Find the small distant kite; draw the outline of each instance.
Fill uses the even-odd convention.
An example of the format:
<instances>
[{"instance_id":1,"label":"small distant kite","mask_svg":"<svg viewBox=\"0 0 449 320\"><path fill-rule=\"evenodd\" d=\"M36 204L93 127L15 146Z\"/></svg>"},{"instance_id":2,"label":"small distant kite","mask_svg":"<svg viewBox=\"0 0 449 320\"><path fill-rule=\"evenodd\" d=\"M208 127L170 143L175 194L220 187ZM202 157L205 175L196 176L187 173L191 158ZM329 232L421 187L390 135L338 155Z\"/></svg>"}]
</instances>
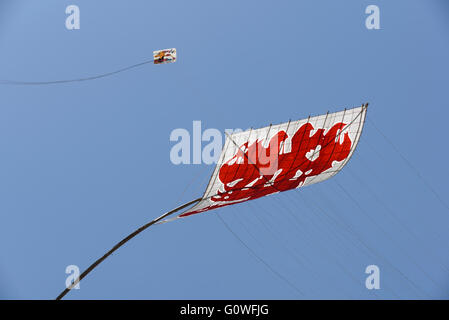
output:
<instances>
[{"instance_id":1,"label":"small distant kite","mask_svg":"<svg viewBox=\"0 0 449 320\"><path fill-rule=\"evenodd\" d=\"M153 56L154 64L160 64L171 63L175 62L177 57L176 51L175 47L170 49L158 50L153 52Z\"/></svg>"},{"instance_id":2,"label":"small distant kite","mask_svg":"<svg viewBox=\"0 0 449 320\"><path fill-rule=\"evenodd\" d=\"M168 212L139 228L118 243L102 257L96 261L77 278L70 287L65 289L57 298L59 300L81 281L85 276L122 245L153 224L162 223L170 221L164 219L178 211L187 209L173 219L181 218L218 208L259 198L265 196L302 187L327 180L336 174L344 167L351 157L359 141L365 121L368 103L361 106L351 109L284 123L227 135L221 155L206 189L202 197L191 201Z\"/></svg>"}]
</instances>

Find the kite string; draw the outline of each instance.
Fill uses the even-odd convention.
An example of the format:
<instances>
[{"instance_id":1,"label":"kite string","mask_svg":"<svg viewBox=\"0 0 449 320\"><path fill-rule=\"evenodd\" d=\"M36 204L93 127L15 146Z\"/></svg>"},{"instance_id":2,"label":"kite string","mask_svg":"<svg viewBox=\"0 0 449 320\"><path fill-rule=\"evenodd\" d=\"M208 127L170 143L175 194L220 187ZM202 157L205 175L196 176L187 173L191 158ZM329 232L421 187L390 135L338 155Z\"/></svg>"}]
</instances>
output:
<instances>
[{"instance_id":1,"label":"kite string","mask_svg":"<svg viewBox=\"0 0 449 320\"><path fill-rule=\"evenodd\" d=\"M369 248L360 237L356 234L350 231L350 228L333 217L329 214L322 208L318 204L314 203L318 210L314 210L316 209L306 201L300 189L292 189L299 192L296 193L301 197L303 202L309 210L313 211L323 224L327 224L330 229L326 229L326 232L331 232L337 241L338 238L342 242L349 241L353 244L353 237L361 244L370 255L373 254ZM359 280L355 278L348 269L344 267L344 264L338 263L338 259L334 258L336 262L349 277L359 283ZM293 197L289 197L291 203L296 203L298 207L303 207L296 197L292 196ZM339 231L340 227L344 227L347 232L348 236L345 237L344 234ZM391 289L391 293L398 298L400 297ZM322 194L320 198L320 202L325 198ZM374 292L371 293L378 298L380 297ZM326 251L328 253L333 251L325 250L323 248L322 252ZM319 231L318 224L314 224ZM288 192L285 192L285 195L288 196ZM332 228L337 228L334 232ZM333 256L332 253L328 256ZM329 219L322 219L326 217ZM384 285L385 289L388 287ZM321 212L324 215L320 215Z\"/></svg>"},{"instance_id":2,"label":"kite string","mask_svg":"<svg viewBox=\"0 0 449 320\"><path fill-rule=\"evenodd\" d=\"M234 232L222 217L218 214L216 214L216 215L223 224L228 231L252 254L257 260L267 267L270 271L296 291L298 294L303 295L305 294L299 289L291 282L281 274L278 272L273 268L252 249Z\"/></svg>"},{"instance_id":3,"label":"kite string","mask_svg":"<svg viewBox=\"0 0 449 320\"><path fill-rule=\"evenodd\" d=\"M353 172L351 170L347 170L356 181L362 186L368 190L370 195L385 209L396 222L404 230L410 234L418 242L424 243L422 236L416 233L406 226L406 224L402 218L388 205L382 200L380 195L376 193L374 189L369 186L367 182L366 182ZM374 174L375 178L383 184L387 183L385 179L382 179L384 175L378 174ZM368 168L368 163L357 153L357 158L362 164L366 168ZM444 264L439 256L435 256L436 259L440 261L444 269L449 272L449 268ZM434 232L438 237L443 238L439 232ZM371 167L367 172L373 172L376 170ZM445 243L441 242L442 245L446 245ZM449 249L447 245L445 250Z\"/></svg>"},{"instance_id":4,"label":"kite string","mask_svg":"<svg viewBox=\"0 0 449 320\"><path fill-rule=\"evenodd\" d=\"M256 164L251 162L250 159L248 159L247 155L243 152L233 139L228 135L228 137L234 144L235 145L240 149L247 159L249 161L254 165L259 172L260 174L260 171L257 165ZM415 288L419 290L413 282L407 277L403 274L401 273ZM352 123L360 114L351 122L351 123L347 125L347 127L352 124ZM433 279L429 277L430 280L434 280ZM344 129L339 133L343 132ZM263 175L262 176L266 179ZM341 185L338 186L342 187ZM275 189L277 189L276 186ZM279 189L278 191L280 191Z\"/></svg>"},{"instance_id":5,"label":"kite string","mask_svg":"<svg viewBox=\"0 0 449 320\"><path fill-rule=\"evenodd\" d=\"M343 192L358 208L371 222L374 225L386 236L388 237L391 243L393 243L393 240L389 234L382 228L380 226L364 209L360 204L336 179L334 182ZM429 298L429 295L420 289L417 284L413 281L384 257L383 258L386 262L406 279L419 293L427 295ZM417 267L438 287L438 285L433 278L429 276L427 272L419 265L417 263L407 252L403 250L403 254L409 259L413 262L413 264ZM382 259L381 255L375 254L380 258ZM375 250L372 247L371 250Z\"/></svg>"},{"instance_id":6,"label":"kite string","mask_svg":"<svg viewBox=\"0 0 449 320\"><path fill-rule=\"evenodd\" d=\"M306 260L306 256L299 257L294 250L290 250L287 246L283 244L281 238L276 236L275 232L271 231L268 227L258 216L258 214L253 214L259 221L264 227L275 241L277 241L298 264L301 268L307 269L307 274L312 274L314 278L318 281L321 279L318 276L314 274L314 268L310 267L311 263L307 264L301 260ZM246 214L241 214L233 215L235 219L239 223L246 232L262 249L265 249L266 247L258 237L250 231L250 229L245 223L244 219L240 219L239 217L244 217ZM312 294L312 289L317 297L320 294L315 289L309 288L309 294ZM249 202L247 203L250 208L251 214L255 208L250 207L255 204L250 202ZM256 224L246 221L247 224L253 227L255 227ZM239 206L234 206L235 211L239 210ZM262 238L262 239L266 239L266 232Z\"/></svg>"},{"instance_id":7,"label":"kite string","mask_svg":"<svg viewBox=\"0 0 449 320\"><path fill-rule=\"evenodd\" d=\"M343 215L339 215L338 219L327 212L315 201L311 200L313 204L318 210L320 212L329 219L334 226L338 226L345 230L347 234L352 236L358 243L364 247L367 253L385 261L389 265L394 269L396 268L386 258L381 256L376 250L365 242L362 238L355 230L356 228L349 222L343 218ZM302 196L300 189L293 189L301 196L303 201L307 207L311 207L314 212L316 212L311 205L306 203L304 195ZM398 294L396 293L390 288L391 294L398 298L399 298ZM407 280L407 284L410 280L407 277L403 277ZM384 285L385 288L388 288L388 286Z\"/></svg>"},{"instance_id":8,"label":"kite string","mask_svg":"<svg viewBox=\"0 0 449 320\"><path fill-rule=\"evenodd\" d=\"M317 277L314 271L312 264L309 258L309 265L305 264L300 260L306 260L306 256L297 252L296 250L290 249L287 245L288 242L280 235L285 234L285 230L276 233L271 230L267 225L263 218L262 214L256 213L258 214L253 214L262 225L264 225L266 230L271 234L272 238L276 240L294 259L299 264L309 271L309 274L317 280L322 280L322 277ZM326 248L321 245L319 250L326 252L326 256L333 260L351 279L356 281L356 283L359 283L359 280L354 278L354 276L336 259L335 255L331 254ZM305 232L294 233L300 235L302 235L300 243L307 246L313 246L316 244L310 237L306 237ZM263 205L258 205L260 213L261 211L268 215L273 216L269 212ZM254 203L248 202L248 206L252 205L256 206L257 202L256 200ZM328 279L327 281L330 283L335 279ZM315 224L315 228L319 231L319 227ZM343 288L338 288L343 292L346 290ZM351 295L347 292L344 293L349 297ZM302 229L306 232L307 227ZM275 218L274 220L280 220Z\"/></svg>"},{"instance_id":9,"label":"kite string","mask_svg":"<svg viewBox=\"0 0 449 320\"><path fill-rule=\"evenodd\" d=\"M4 80L0 80L0 85L41 85L58 84L75 82L79 82L93 80L106 77L113 75L135 68L154 62L155 60L151 59L145 61L122 68L111 72L106 73L88 77L72 79L61 80L47 81L24 81Z\"/></svg>"},{"instance_id":10,"label":"kite string","mask_svg":"<svg viewBox=\"0 0 449 320\"><path fill-rule=\"evenodd\" d=\"M412 165L412 164L399 150L387 136L374 124L374 122L369 119L368 119L370 124L374 127L377 132L383 137L392 148L402 159L407 165L424 183L445 208L449 210L449 206L437 192L429 182L424 178L416 167Z\"/></svg>"}]
</instances>

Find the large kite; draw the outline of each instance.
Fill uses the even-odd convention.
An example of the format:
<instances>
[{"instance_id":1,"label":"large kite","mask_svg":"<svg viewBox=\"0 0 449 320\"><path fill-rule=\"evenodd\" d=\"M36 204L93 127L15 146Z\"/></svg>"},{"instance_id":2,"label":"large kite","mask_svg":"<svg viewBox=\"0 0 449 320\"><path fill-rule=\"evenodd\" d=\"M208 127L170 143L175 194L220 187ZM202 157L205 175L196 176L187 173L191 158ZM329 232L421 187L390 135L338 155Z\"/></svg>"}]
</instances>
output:
<instances>
[{"instance_id":1,"label":"large kite","mask_svg":"<svg viewBox=\"0 0 449 320\"><path fill-rule=\"evenodd\" d=\"M169 216L184 209L187 209L173 219L181 218L222 207L313 184L329 179L340 171L350 159L357 145L361 135L365 120L368 103L360 107L308 118L227 135L222 152L205 192L202 197L191 201L166 213L141 227L122 240L103 256L95 262L74 281L71 286L65 289L56 299L60 299L66 294L94 268L126 242L153 224L170 221L165 219Z\"/></svg>"}]
</instances>

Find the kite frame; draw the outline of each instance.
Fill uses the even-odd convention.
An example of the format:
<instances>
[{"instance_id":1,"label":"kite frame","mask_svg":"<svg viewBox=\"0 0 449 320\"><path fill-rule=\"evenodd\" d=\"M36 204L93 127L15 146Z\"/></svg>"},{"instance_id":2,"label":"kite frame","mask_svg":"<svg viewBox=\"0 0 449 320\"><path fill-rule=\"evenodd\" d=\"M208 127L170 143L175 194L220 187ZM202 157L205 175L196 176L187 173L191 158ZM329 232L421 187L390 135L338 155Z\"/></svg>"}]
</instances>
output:
<instances>
[{"instance_id":1,"label":"kite frame","mask_svg":"<svg viewBox=\"0 0 449 320\"><path fill-rule=\"evenodd\" d=\"M165 218L175 213L192 205L194 206L203 200L208 188L206 190L202 197L196 199L188 202L174 209L167 212L155 219L151 221L140 227L136 230L123 239L111 248L108 252L98 259L93 263L69 286L60 293L56 298L56 300L60 300L83 279L101 263L109 256L117 250L127 242L151 226L158 223L163 223ZM348 127L364 112L365 118L368 105L368 103L365 104L362 104L362 109L359 115L355 118L340 131L338 135L339 135ZM357 138L357 142L354 147L349 157L352 157L355 148L358 144L361 134L361 129ZM228 135L228 137L232 143L236 144L234 140ZM349 160L350 159L346 159L342 167L344 167ZM256 164L252 163L258 171L259 169ZM334 177L335 173L328 178ZM178 216L174 218L180 218ZM238 149L240 147L237 145ZM365 119L362 120L365 122ZM271 124L270 127L271 130ZM362 128L363 131L363 125Z\"/></svg>"}]
</instances>

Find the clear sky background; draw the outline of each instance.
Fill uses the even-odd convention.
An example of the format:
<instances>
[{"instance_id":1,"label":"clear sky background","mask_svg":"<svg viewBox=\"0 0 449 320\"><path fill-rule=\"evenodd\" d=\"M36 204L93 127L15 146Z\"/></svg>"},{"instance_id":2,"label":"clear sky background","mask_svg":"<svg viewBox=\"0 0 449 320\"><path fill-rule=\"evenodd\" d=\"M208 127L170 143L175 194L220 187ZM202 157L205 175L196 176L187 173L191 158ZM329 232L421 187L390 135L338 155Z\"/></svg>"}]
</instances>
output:
<instances>
[{"instance_id":1,"label":"clear sky background","mask_svg":"<svg viewBox=\"0 0 449 320\"><path fill-rule=\"evenodd\" d=\"M65 267L74 263L83 270L131 231L178 205L201 195L214 166L171 164L169 133L178 127L192 131L192 120L201 120L204 129L248 128L267 125L370 103L366 125L355 155L338 175L323 183L153 227L128 243L81 282L81 289L70 292L67 299L173 299L430 298L449 298L449 210L430 188L445 200L449 197L447 164L448 110L449 4L445 0L349 1L210 1L2 0L0 4L0 79L37 81L83 77L111 71L151 58L153 50L177 47L179 59L175 64L158 66L148 65L114 76L89 82L46 86L0 86L0 297L7 299L53 299L65 288ZM381 30L365 29L365 8L372 3L380 7ZM65 8L74 3L81 9L81 30L67 31ZM380 291L365 289L365 267L372 264L380 266ZM247 246L271 267L271 271L225 228L218 213ZM373 124L391 141L394 147L376 130Z\"/></svg>"}]
</instances>

